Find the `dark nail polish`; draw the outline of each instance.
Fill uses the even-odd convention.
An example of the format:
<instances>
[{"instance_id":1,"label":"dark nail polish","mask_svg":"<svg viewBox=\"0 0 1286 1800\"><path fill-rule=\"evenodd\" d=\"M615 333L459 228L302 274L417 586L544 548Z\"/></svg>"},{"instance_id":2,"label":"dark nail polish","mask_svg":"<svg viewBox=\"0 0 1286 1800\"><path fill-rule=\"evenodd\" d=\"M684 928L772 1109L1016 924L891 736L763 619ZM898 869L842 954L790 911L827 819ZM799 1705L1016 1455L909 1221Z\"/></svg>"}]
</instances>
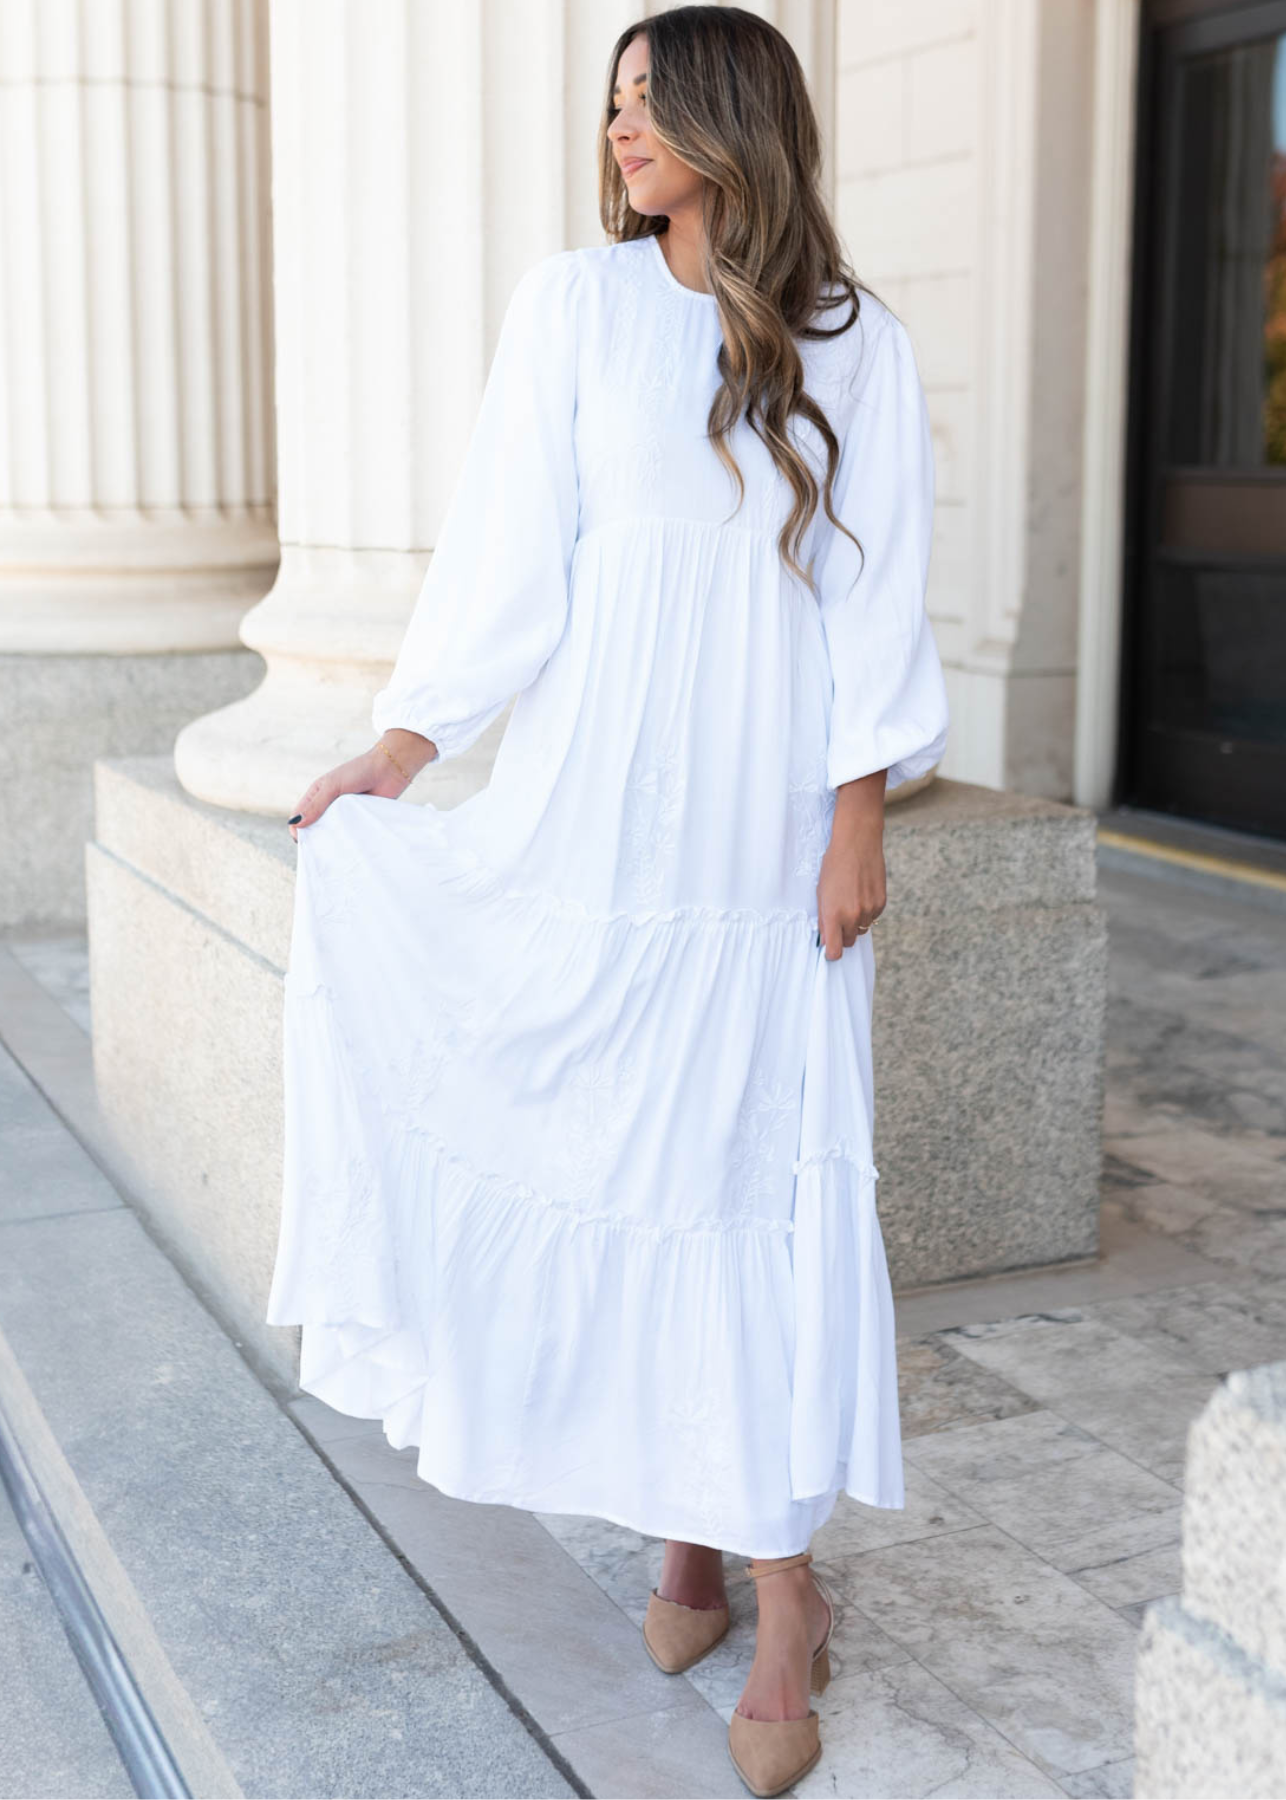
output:
<instances>
[{"instance_id":1,"label":"dark nail polish","mask_svg":"<svg viewBox=\"0 0 1286 1800\"><path fill-rule=\"evenodd\" d=\"M299 823L302 819L302 814L296 814L286 822L291 825Z\"/></svg>"},{"instance_id":2,"label":"dark nail polish","mask_svg":"<svg viewBox=\"0 0 1286 1800\"><path fill-rule=\"evenodd\" d=\"M821 946L820 930L816 935L816 942L817 948Z\"/></svg>"}]
</instances>

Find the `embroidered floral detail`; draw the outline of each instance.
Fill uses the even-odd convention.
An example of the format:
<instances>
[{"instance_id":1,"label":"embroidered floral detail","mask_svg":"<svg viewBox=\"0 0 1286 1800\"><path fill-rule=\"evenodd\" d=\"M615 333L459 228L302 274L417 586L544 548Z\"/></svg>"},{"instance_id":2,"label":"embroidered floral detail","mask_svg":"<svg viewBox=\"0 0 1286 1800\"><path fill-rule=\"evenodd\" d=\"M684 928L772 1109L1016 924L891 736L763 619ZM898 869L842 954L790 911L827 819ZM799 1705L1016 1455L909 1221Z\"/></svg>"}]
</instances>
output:
<instances>
[{"instance_id":1,"label":"embroidered floral detail","mask_svg":"<svg viewBox=\"0 0 1286 1800\"><path fill-rule=\"evenodd\" d=\"M738 1466L731 1435L736 1426L731 1410L717 1401L712 1392L699 1381L693 1381L679 1399L665 1409L666 1428L679 1452L687 1478L686 1491L691 1500L691 1513L704 1541L717 1545L725 1535L725 1519L718 1506L719 1498L737 1491Z\"/></svg>"},{"instance_id":2,"label":"embroidered floral detail","mask_svg":"<svg viewBox=\"0 0 1286 1800\"><path fill-rule=\"evenodd\" d=\"M659 427L665 415L665 401L677 388L682 370L677 353L681 338L681 310L685 300L654 265L649 269L657 284L659 297L653 304L655 323L654 354L648 357L640 372L639 387L646 409ZM656 256L659 247L640 239L639 250L632 267ZM641 278L645 272L640 266L638 272Z\"/></svg>"},{"instance_id":3,"label":"embroidered floral detail","mask_svg":"<svg viewBox=\"0 0 1286 1800\"><path fill-rule=\"evenodd\" d=\"M777 555L777 542L782 526L790 512L793 496L788 483L766 448L743 420L737 426L731 446L743 473L747 488L738 505L738 491L730 471L726 471L729 490L728 506L738 508L726 521L728 525L770 539Z\"/></svg>"},{"instance_id":4,"label":"embroidered floral detail","mask_svg":"<svg viewBox=\"0 0 1286 1800\"><path fill-rule=\"evenodd\" d=\"M769 927L788 926L801 930L815 930L816 913L800 908L729 908L698 904L681 905L663 909L619 910L604 912L590 908L581 900L546 889L512 887L475 855L456 846L451 853L468 865L470 889L498 901L505 901L563 916L578 923L598 927L628 926L646 930L662 925L679 928L742 925Z\"/></svg>"},{"instance_id":5,"label":"embroidered floral detail","mask_svg":"<svg viewBox=\"0 0 1286 1800\"><path fill-rule=\"evenodd\" d=\"M435 1092L448 1066L470 1050L481 1034L480 1010L476 999L467 995L451 1006L441 1004L432 1023L383 1060L379 1094L386 1111L406 1125L416 1126L422 1118L424 1102Z\"/></svg>"},{"instance_id":6,"label":"embroidered floral detail","mask_svg":"<svg viewBox=\"0 0 1286 1800\"><path fill-rule=\"evenodd\" d=\"M799 1097L778 1080L768 1080L758 1068L745 1089L738 1117L731 1163L735 1216L743 1218L754 1215L758 1203L779 1194L783 1186L788 1186L788 1164L783 1151L783 1135L797 1125Z\"/></svg>"},{"instance_id":7,"label":"embroidered floral detail","mask_svg":"<svg viewBox=\"0 0 1286 1800\"><path fill-rule=\"evenodd\" d=\"M656 762L630 775L624 793L621 870L637 899L645 901L657 899L662 891L665 875L678 850L678 828L682 817L686 775L675 748L667 746Z\"/></svg>"},{"instance_id":8,"label":"embroidered floral detail","mask_svg":"<svg viewBox=\"0 0 1286 1800\"><path fill-rule=\"evenodd\" d=\"M681 341L679 310L684 302L650 265L656 251L646 237L618 245L614 251L622 272L609 356L610 380L615 391L629 400L622 410L633 429L615 439L608 478L612 490L628 501L631 514L660 508L665 464L665 432L673 411L671 401L682 372L677 352ZM644 345L638 325L641 289L646 282L656 282L657 296L648 295L647 312L652 322Z\"/></svg>"},{"instance_id":9,"label":"embroidered floral detail","mask_svg":"<svg viewBox=\"0 0 1286 1800\"><path fill-rule=\"evenodd\" d=\"M309 1179L307 1233L310 1290L321 1296L328 1317L336 1321L360 1318L383 1293L383 1272L386 1266L385 1221L379 1184L374 1168L365 1157L354 1152L340 1168L330 1168Z\"/></svg>"},{"instance_id":10,"label":"embroidered floral detail","mask_svg":"<svg viewBox=\"0 0 1286 1800\"><path fill-rule=\"evenodd\" d=\"M643 256L650 247L637 242L619 247L612 254L619 267L622 275L616 291L611 342L608 364L613 380L618 384L627 380L633 364L633 353L637 353L639 292L644 273Z\"/></svg>"},{"instance_id":11,"label":"embroidered floral detail","mask_svg":"<svg viewBox=\"0 0 1286 1800\"><path fill-rule=\"evenodd\" d=\"M612 1213L590 1211L550 1192L492 1171L484 1170L455 1150L439 1134L420 1124L416 1132L428 1143L440 1162L454 1167L476 1187L478 1201L519 1202L542 1206L562 1215L568 1225L611 1228L643 1241L653 1242L749 1231L788 1234L794 1229L791 1219L756 1218L738 1219L722 1213L678 1223L650 1223ZM353 1058L352 1046L339 1028L333 991L323 983L310 988L309 998L330 1012L337 1035L351 1066ZM587 1096L600 1090L602 1071L587 1072L582 1091ZM309 1029L301 1019L298 1028ZM593 1099L587 1101L592 1112Z\"/></svg>"},{"instance_id":12,"label":"embroidered floral detail","mask_svg":"<svg viewBox=\"0 0 1286 1800\"><path fill-rule=\"evenodd\" d=\"M830 787L803 783L792 783L788 791L795 858L791 874L816 878L824 855L830 841L835 804L835 793Z\"/></svg>"},{"instance_id":13,"label":"embroidered floral detail","mask_svg":"<svg viewBox=\"0 0 1286 1800\"><path fill-rule=\"evenodd\" d=\"M311 908L314 919L326 923L342 923L351 918L361 885L369 873L369 858L353 844L344 843L335 855L323 855L322 867L316 871L310 866Z\"/></svg>"},{"instance_id":14,"label":"embroidered floral detail","mask_svg":"<svg viewBox=\"0 0 1286 1800\"><path fill-rule=\"evenodd\" d=\"M575 1064L559 1097L559 1111L567 1126L554 1166L560 1190L574 1204L591 1201L614 1160L637 1104L636 1067L632 1059L602 1056Z\"/></svg>"}]
</instances>

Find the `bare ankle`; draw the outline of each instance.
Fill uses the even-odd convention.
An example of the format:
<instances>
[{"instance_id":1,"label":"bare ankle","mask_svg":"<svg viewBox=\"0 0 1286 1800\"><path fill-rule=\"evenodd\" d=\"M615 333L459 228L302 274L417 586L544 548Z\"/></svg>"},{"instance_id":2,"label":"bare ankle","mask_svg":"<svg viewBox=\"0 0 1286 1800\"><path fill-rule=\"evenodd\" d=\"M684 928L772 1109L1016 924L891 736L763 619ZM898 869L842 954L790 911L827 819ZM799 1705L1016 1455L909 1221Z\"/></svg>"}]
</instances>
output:
<instances>
[{"instance_id":1,"label":"bare ankle","mask_svg":"<svg viewBox=\"0 0 1286 1800\"><path fill-rule=\"evenodd\" d=\"M661 1597L689 1607L704 1608L727 1604L722 1552L711 1547L667 1539L661 1578L657 1586Z\"/></svg>"}]
</instances>

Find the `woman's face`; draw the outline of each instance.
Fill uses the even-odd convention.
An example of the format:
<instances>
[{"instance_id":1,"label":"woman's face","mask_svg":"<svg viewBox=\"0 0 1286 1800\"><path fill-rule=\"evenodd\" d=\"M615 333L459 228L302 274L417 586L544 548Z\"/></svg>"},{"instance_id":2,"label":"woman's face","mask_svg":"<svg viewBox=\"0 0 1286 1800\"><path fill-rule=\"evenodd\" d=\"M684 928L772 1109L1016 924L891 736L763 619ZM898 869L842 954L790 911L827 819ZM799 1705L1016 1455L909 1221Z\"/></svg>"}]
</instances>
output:
<instances>
[{"instance_id":1,"label":"woman's face","mask_svg":"<svg viewBox=\"0 0 1286 1800\"><path fill-rule=\"evenodd\" d=\"M606 130L622 173L632 209L643 215L663 215L670 218L699 199L703 178L655 139L650 129L647 101L648 69L648 41L642 32L632 39L619 59L612 99L615 110Z\"/></svg>"}]
</instances>

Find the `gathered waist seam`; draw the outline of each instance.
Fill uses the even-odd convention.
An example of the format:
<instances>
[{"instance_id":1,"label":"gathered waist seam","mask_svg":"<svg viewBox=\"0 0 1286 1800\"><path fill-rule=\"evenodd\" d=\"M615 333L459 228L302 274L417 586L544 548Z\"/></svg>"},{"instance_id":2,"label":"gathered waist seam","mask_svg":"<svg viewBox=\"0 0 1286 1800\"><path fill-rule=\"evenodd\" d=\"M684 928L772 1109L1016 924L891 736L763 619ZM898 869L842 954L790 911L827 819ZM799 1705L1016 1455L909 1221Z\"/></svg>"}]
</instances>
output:
<instances>
[{"instance_id":1,"label":"gathered waist seam","mask_svg":"<svg viewBox=\"0 0 1286 1800\"><path fill-rule=\"evenodd\" d=\"M604 520L578 531L577 544L584 543L599 535L615 530L623 531L641 525L663 525L696 530L719 535L733 534L776 546L778 531L723 521L660 513L655 514L639 514Z\"/></svg>"}]
</instances>

